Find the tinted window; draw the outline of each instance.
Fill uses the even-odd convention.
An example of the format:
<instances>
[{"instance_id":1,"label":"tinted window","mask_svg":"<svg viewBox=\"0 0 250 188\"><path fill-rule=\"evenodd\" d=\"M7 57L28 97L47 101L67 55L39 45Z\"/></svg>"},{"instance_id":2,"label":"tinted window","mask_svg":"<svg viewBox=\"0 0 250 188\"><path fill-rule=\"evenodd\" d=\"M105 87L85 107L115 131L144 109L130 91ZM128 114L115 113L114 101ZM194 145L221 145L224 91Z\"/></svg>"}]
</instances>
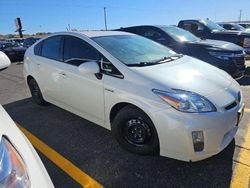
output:
<instances>
[{"instance_id":1,"label":"tinted window","mask_svg":"<svg viewBox=\"0 0 250 188\"><path fill-rule=\"evenodd\" d=\"M156 30L150 29L145 29L147 28L143 29L140 33L144 36L153 40L158 41L162 39L164 39L164 38L161 33Z\"/></svg>"},{"instance_id":2,"label":"tinted window","mask_svg":"<svg viewBox=\"0 0 250 188\"><path fill-rule=\"evenodd\" d=\"M106 72L108 71L101 70L101 72L109 75L113 75L117 76L121 75L121 73L106 58L93 47L81 39L74 37L70 36L66 36L64 42L64 62L65 62L72 65L78 66L84 62L91 61L96 61L99 65L101 67L103 67L107 69L111 69L111 72ZM101 65L102 62L102 66Z\"/></svg>"},{"instance_id":3,"label":"tinted window","mask_svg":"<svg viewBox=\"0 0 250 188\"><path fill-rule=\"evenodd\" d=\"M39 42L39 43L35 45L34 49L34 53L35 55L39 55L40 56L41 55L41 51L42 45L43 42Z\"/></svg>"},{"instance_id":4,"label":"tinted window","mask_svg":"<svg viewBox=\"0 0 250 188\"><path fill-rule=\"evenodd\" d=\"M62 60L61 53L61 41L62 37L60 36L54 36L56 37L51 37L47 39L46 38L43 42L42 51L42 56L48 58L60 61Z\"/></svg>"},{"instance_id":5,"label":"tinted window","mask_svg":"<svg viewBox=\"0 0 250 188\"><path fill-rule=\"evenodd\" d=\"M84 41L76 37L67 36L66 38L65 36L64 47L64 62L66 62L70 64L77 65L77 66L80 64L84 61L99 61L101 58L97 50Z\"/></svg>"}]
</instances>

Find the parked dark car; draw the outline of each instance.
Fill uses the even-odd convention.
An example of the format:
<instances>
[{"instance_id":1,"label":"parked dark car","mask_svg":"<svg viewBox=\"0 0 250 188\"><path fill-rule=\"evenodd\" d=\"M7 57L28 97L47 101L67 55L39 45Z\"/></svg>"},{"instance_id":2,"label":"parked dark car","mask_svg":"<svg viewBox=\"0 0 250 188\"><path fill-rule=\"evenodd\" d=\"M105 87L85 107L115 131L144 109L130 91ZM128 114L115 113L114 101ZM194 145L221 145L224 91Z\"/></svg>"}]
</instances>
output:
<instances>
[{"instance_id":1,"label":"parked dark car","mask_svg":"<svg viewBox=\"0 0 250 188\"><path fill-rule=\"evenodd\" d=\"M178 27L182 28L189 31L198 37L199 37L203 39L208 39L221 40L231 42L241 46L244 48L247 54L250 54L250 33L246 32L236 31L232 31L226 30L222 27L215 23L209 20L183 20L179 22Z\"/></svg>"},{"instance_id":2,"label":"parked dark car","mask_svg":"<svg viewBox=\"0 0 250 188\"><path fill-rule=\"evenodd\" d=\"M24 41L24 39L22 38L8 38L10 39L5 39L5 42L15 44L19 46L22 46Z\"/></svg>"},{"instance_id":3,"label":"parked dark car","mask_svg":"<svg viewBox=\"0 0 250 188\"><path fill-rule=\"evenodd\" d=\"M238 24L243 27L248 31L250 31L250 23L240 22Z\"/></svg>"},{"instance_id":4,"label":"parked dark car","mask_svg":"<svg viewBox=\"0 0 250 188\"><path fill-rule=\"evenodd\" d=\"M240 25L235 23L224 23L222 22L217 24L221 25L220 26L227 30L242 31L246 31L246 29Z\"/></svg>"},{"instance_id":5,"label":"parked dark car","mask_svg":"<svg viewBox=\"0 0 250 188\"><path fill-rule=\"evenodd\" d=\"M135 27L122 28L117 30L129 32L143 36L153 40L166 46L170 48L179 53L185 54L199 59L215 66L224 70L237 79L244 76L245 66L245 56L243 48L237 45L223 41L209 40L202 40L191 33L175 26L133 26Z\"/></svg>"},{"instance_id":6,"label":"parked dark car","mask_svg":"<svg viewBox=\"0 0 250 188\"><path fill-rule=\"evenodd\" d=\"M14 62L23 61L24 55L27 48L20 46L14 43L2 42L0 44L0 50L4 52L9 58L12 61L10 62Z\"/></svg>"},{"instance_id":7,"label":"parked dark car","mask_svg":"<svg viewBox=\"0 0 250 188\"><path fill-rule=\"evenodd\" d=\"M41 38L37 38L32 37L24 39L23 46L27 48L34 44L36 41L40 39Z\"/></svg>"}]
</instances>

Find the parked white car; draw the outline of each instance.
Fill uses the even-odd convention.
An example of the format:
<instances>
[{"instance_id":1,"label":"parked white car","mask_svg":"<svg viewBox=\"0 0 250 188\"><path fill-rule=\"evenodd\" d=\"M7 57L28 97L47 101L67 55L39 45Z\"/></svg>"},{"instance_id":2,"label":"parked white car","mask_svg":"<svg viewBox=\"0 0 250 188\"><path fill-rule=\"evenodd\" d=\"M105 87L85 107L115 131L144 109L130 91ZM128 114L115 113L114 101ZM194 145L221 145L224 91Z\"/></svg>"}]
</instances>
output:
<instances>
[{"instance_id":1,"label":"parked white car","mask_svg":"<svg viewBox=\"0 0 250 188\"><path fill-rule=\"evenodd\" d=\"M110 130L121 146L130 151L139 154L154 154L159 153L164 156L186 161L195 161L207 158L220 152L231 142L235 135L242 115L244 106L240 86L227 73L197 59L177 54L164 46L143 37L123 32L113 31L95 31L91 32L65 32L53 34L39 41L26 51L24 66L24 76L30 89L33 99L36 103L41 105L48 102L67 110Z\"/></svg>"},{"instance_id":2,"label":"parked white car","mask_svg":"<svg viewBox=\"0 0 250 188\"><path fill-rule=\"evenodd\" d=\"M17 188L36 188L45 187L47 188L54 187L50 178L47 172L38 155L33 147L6 112L0 104L0 133L1 137L0 146L0 187ZM10 61L6 55L2 52L0 52L0 71L6 68L10 65Z\"/></svg>"},{"instance_id":3,"label":"parked white car","mask_svg":"<svg viewBox=\"0 0 250 188\"><path fill-rule=\"evenodd\" d=\"M0 71L1 71L9 67L11 63L11 61L10 60L4 52L0 51Z\"/></svg>"}]
</instances>

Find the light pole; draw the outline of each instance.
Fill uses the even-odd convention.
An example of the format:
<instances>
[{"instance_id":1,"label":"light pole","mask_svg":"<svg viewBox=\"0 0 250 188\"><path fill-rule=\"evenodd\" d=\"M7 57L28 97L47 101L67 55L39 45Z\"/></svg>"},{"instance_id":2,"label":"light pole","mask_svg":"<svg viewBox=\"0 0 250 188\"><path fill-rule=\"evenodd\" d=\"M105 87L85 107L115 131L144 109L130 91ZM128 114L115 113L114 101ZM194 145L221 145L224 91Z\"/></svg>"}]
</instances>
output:
<instances>
[{"instance_id":1,"label":"light pole","mask_svg":"<svg viewBox=\"0 0 250 188\"><path fill-rule=\"evenodd\" d=\"M104 18L105 26L105 30L107 30L107 24L106 11L106 7L104 7Z\"/></svg>"},{"instance_id":2,"label":"light pole","mask_svg":"<svg viewBox=\"0 0 250 188\"><path fill-rule=\"evenodd\" d=\"M241 22L242 12L242 10L240 10L239 21L240 22Z\"/></svg>"}]
</instances>

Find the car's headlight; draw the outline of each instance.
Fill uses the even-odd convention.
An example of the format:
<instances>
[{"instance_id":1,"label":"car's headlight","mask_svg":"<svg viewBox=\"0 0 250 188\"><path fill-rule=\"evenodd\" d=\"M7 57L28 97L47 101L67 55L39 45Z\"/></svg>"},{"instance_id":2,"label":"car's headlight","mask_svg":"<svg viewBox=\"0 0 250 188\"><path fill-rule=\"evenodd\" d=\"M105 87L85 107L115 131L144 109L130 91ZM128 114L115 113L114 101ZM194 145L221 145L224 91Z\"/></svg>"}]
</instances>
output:
<instances>
[{"instance_id":1,"label":"car's headlight","mask_svg":"<svg viewBox=\"0 0 250 188\"><path fill-rule=\"evenodd\" d=\"M169 104L176 109L182 112L197 113L209 112L213 112L216 111L216 108L209 100L202 96L198 94L192 92L180 90L174 90L170 92L153 89L152 91L157 95L163 100Z\"/></svg>"},{"instance_id":2,"label":"car's headlight","mask_svg":"<svg viewBox=\"0 0 250 188\"><path fill-rule=\"evenodd\" d=\"M219 52L215 51L209 51L208 53L213 56L219 59L225 60L229 60L229 59L234 57L234 54L232 53Z\"/></svg>"},{"instance_id":3,"label":"car's headlight","mask_svg":"<svg viewBox=\"0 0 250 188\"><path fill-rule=\"evenodd\" d=\"M25 164L22 158L16 150L12 145L6 138L2 137L1 143L0 146L0 187L17 188L15 187L22 188L29 188L30 186L30 182Z\"/></svg>"}]
</instances>

